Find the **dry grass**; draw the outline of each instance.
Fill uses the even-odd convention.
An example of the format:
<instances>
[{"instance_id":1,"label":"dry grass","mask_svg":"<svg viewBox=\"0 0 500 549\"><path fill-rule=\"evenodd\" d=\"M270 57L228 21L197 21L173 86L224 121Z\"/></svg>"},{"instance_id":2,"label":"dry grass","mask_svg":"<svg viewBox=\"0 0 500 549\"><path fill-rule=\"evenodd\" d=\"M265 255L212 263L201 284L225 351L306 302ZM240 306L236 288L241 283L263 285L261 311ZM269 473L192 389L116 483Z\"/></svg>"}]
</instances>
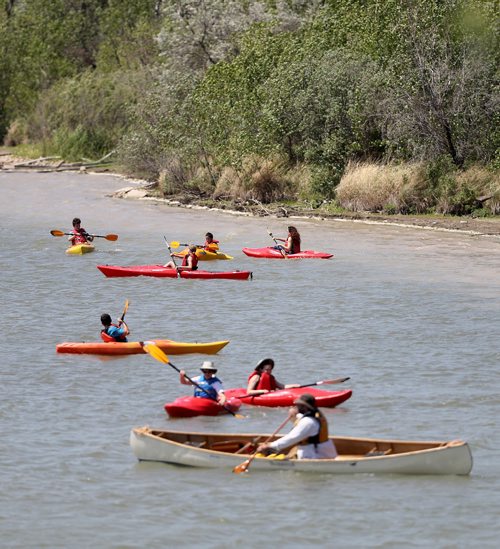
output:
<instances>
[{"instance_id":1,"label":"dry grass","mask_svg":"<svg viewBox=\"0 0 500 549\"><path fill-rule=\"evenodd\" d=\"M420 188L422 181L422 166L418 164L386 165L371 163L360 164L351 162L347 168L336 190L336 198L339 205L348 210L355 211L366 211L375 212L390 208L400 211L406 207L409 197L413 190Z\"/></svg>"},{"instance_id":2,"label":"dry grass","mask_svg":"<svg viewBox=\"0 0 500 549\"><path fill-rule=\"evenodd\" d=\"M268 203L290 197L295 196L295 181L289 177L290 173L285 160L279 157L264 158L257 156L249 156L243 161L241 169L229 167L224 168L217 182L213 195L213 199L224 198L247 200L253 199L263 203Z\"/></svg>"}]
</instances>

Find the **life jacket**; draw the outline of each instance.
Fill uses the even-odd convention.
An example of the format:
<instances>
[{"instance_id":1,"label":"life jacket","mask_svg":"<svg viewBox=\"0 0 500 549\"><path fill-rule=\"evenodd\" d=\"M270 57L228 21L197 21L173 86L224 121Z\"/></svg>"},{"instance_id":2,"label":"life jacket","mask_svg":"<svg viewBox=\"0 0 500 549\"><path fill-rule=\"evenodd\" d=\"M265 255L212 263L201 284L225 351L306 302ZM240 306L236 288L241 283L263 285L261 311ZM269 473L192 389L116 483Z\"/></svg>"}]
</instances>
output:
<instances>
[{"instance_id":1,"label":"life jacket","mask_svg":"<svg viewBox=\"0 0 500 549\"><path fill-rule=\"evenodd\" d=\"M319 424L319 430L318 434L307 438L300 442L299 445L304 445L313 444L316 446L321 443L328 441L328 425L326 419L322 413L318 411L314 412L306 412L302 417L311 417L316 420Z\"/></svg>"},{"instance_id":2,"label":"life jacket","mask_svg":"<svg viewBox=\"0 0 500 549\"><path fill-rule=\"evenodd\" d=\"M85 235L87 234L85 230L86 229L81 228L78 230L74 228L73 228L72 232L73 236L72 241L73 245L82 244L84 244L88 242L88 241Z\"/></svg>"},{"instance_id":3,"label":"life jacket","mask_svg":"<svg viewBox=\"0 0 500 549\"><path fill-rule=\"evenodd\" d=\"M215 251L219 250L219 245L218 247L219 241L217 240L212 240L212 242L208 243L206 240L204 247L207 250L213 252L217 252Z\"/></svg>"},{"instance_id":4,"label":"life jacket","mask_svg":"<svg viewBox=\"0 0 500 549\"><path fill-rule=\"evenodd\" d=\"M277 389L277 386L275 377L267 372L258 373L257 371L253 371L248 378L248 383L254 375L259 375L259 380L254 390L264 390L273 391Z\"/></svg>"},{"instance_id":5,"label":"life jacket","mask_svg":"<svg viewBox=\"0 0 500 549\"><path fill-rule=\"evenodd\" d=\"M116 337L112 336L108 332L106 327L105 329L101 330L101 337L104 342L127 342L127 339L124 335ZM113 327L119 328L120 327L115 324L111 324L110 326L115 326Z\"/></svg>"},{"instance_id":6,"label":"life jacket","mask_svg":"<svg viewBox=\"0 0 500 549\"><path fill-rule=\"evenodd\" d=\"M198 257L190 252L184 256L182 264L183 268L188 266L188 259L191 255L192 259L192 270L197 270L198 266Z\"/></svg>"},{"instance_id":7,"label":"life jacket","mask_svg":"<svg viewBox=\"0 0 500 549\"><path fill-rule=\"evenodd\" d=\"M197 379L195 383L199 386L195 386L194 393L195 397L216 399L218 395L216 390L211 386L217 382L221 383L221 381L215 376L207 380L203 375L201 379Z\"/></svg>"},{"instance_id":8,"label":"life jacket","mask_svg":"<svg viewBox=\"0 0 500 549\"><path fill-rule=\"evenodd\" d=\"M301 249L300 248L301 244L301 240L299 235L292 235L291 238L292 238L291 245L291 249L289 253L293 254L300 253Z\"/></svg>"}]
</instances>

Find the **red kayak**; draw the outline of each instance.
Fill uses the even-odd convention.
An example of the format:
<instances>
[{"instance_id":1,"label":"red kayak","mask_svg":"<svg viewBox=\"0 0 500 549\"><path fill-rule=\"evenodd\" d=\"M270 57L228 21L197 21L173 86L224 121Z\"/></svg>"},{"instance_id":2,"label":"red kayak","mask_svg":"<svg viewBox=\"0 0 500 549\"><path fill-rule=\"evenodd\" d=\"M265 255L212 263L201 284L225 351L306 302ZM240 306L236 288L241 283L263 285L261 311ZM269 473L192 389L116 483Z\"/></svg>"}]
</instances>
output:
<instances>
[{"instance_id":1,"label":"red kayak","mask_svg":"<svg viewBox=\"0 0 500 549\"><path fill-rule=\"evenodd\" d=\"M228 412L225 407L235 413L239 409L242 403L239 399L233 397L227 399L227 403L223 407L213 400L208 398L203 398L191 396L178 397L174 402L164 404L164 409L170 417L181 418L193 417L202 415L207 416L216 416L222 414L227 414Z\"/></svg>"},{"instance_id":2,"label":"red kayak","mask_svg":"<svg viewBox=\"0 0 500 549\"><path fill-rule=\"evenodd\" d=\"M97 265L97 268L107 277L126 277L143 276L167 278L177 278L180 273L180 278L191 279L223 279L246 280L252 277L252 272L248 271L239 271L239 270L223 272L214 272L202 270L188 271L178 271L172 268L167 268L161 265L146 265L124 266L102 265Z\"/></svg>"},{"instance_id":3,"label":"red kayak","mask_svg":"<svg viewBox=\"0 0 500 549\"><path fill-rule=\"evenodd\" d=\"M350 398L352 394L352 390L332 391L328 391L317 389L313 387L305 387L301 388L295 388L279 390L268 393L262 395L245 397L247 389L241 388L230 389L223 391L228 399L233 398L241 399L242 403L250 405L272 407L287 407L293 405L293 401L302 394L306 393L311 394L315 397L318 407L335 407Z\"/></svg>"},{"instance_id":4,"label":"red kayak","mask_svg":"<svg viewBox=\"0 0 500 549\"><path fill-rule=\"evenodd\" d=\"M307 250L294 254L285 254L273 247L266 247L264 248L243 248L242 250L247 256L259 258L280 259L329 259L334 255L323 252L319 252L312 250Z\"/></svg>"}]
</instances>

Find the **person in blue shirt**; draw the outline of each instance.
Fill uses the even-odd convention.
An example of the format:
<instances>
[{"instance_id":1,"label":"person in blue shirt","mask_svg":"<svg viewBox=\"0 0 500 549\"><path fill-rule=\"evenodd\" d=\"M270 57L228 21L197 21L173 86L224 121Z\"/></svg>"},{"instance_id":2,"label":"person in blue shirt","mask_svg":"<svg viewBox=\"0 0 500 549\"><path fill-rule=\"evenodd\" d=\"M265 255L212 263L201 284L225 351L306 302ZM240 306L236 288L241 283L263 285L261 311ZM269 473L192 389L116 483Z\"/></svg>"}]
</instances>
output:
<instances>
[{"instance_id":1,"label":"person in blue shirt","mask_svg":"<svg viewBox=\"0 0 500 549\"><path fill-rule=\"evenodd\" d=\"M105 313L101 315L101 322L104 328L101 331L101 337L106 341L128 342L126 336L130 333L128 327L124 320L119 320L117 324L113 324L110 314Z\"/></svg>"},{"instance_id":2,"label":"person in blue shirt","mask_svg":"<svg viewBox=\"0 0 500 549\"><path fill-rule=\"evenodd\" d=\"M224 405L226 401L226 397L224 393L221 380L214 375L217 371L212 361L204 361L200 369L201 369L202 375L195 377L190 380L186 378L184 369L180 371L180 382L184 385L195 385L191 381L196 383L194 392L194 396L200 398L205 398L216 399L220 405Z\"/></svg>"}]
</instances>

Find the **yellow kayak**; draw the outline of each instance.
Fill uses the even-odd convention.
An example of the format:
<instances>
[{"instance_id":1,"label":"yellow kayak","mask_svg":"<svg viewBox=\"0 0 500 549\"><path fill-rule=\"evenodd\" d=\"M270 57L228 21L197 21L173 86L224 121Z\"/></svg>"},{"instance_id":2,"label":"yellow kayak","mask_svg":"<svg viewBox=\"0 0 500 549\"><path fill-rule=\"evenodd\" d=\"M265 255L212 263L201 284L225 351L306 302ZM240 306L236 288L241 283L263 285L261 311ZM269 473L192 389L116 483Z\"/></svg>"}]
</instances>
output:
<instances>
[{"instance_id":1,"label":"yellow kayak","mask_svg":"<svg viewBox=\"0 0 500 549\"><path fill-rule=\"evenodd\" d=\"M234 257L219 251L209 251L202 248L197 248L196 255L200 261L219 260L230 260ZM178 253L184 256L189 252L189 248L185 248L184 250Z\"/></svg>"},{"instance_id":2,"label":"yellow kayak","mask_svg":"<svg viewBox=\"0 0 500 549\"><path fill-rule=\"evenodd\" d=\"M95 249L94 245L87 243L82 243L84 244L79 244L72 246L71 246L66 250L66 254L79 255L81 255L87 253L93 252Z\"/></svg>"}]
</instances>

